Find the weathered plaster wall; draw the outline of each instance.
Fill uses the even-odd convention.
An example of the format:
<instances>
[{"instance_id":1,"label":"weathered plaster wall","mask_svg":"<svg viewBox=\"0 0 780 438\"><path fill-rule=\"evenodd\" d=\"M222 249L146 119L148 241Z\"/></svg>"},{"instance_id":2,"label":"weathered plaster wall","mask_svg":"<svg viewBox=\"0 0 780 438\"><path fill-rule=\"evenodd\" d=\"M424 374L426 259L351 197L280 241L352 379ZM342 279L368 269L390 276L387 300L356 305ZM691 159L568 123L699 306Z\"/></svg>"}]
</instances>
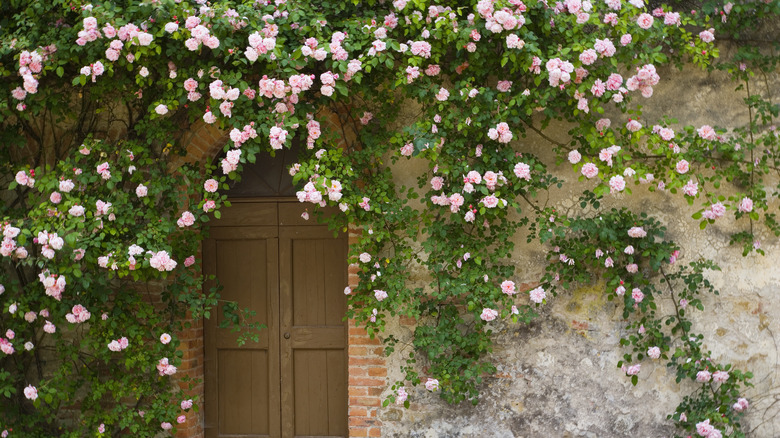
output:
<instances>
[{"instance_id":1,"label":"weathered plaster wall","mask_svg":"<svg viewBox=\"0 0 780 438\"><path fill-rule=\"evenodd\" d=\"M606 301L602 284L587 285L550 299L539 318L529 325L491 324L497 335L492 357L498 365L498 373L485 379L479 405L450 406L423 388L410 389L411 409L390 406L379 411L384 437L669 437L675 432L666 418L693 386L676 384L662 362L644 361L638 386L634 387L616 365L623 353L618 343L625 325L614 303ZM770 438L780 436L780 386L778 344L774 333L780 333L780 303L775 298L780 290L780 246L776 238L762 234L761 242L768 255L742 257L739 248L728 247L726 230L747 225L726 220L702 232L690 215L697 210L687 205L682 196L661 192L651 193L637 187L632 196L614 196L605 201L606 206L622 206L650 212L668 227L668 237L681 243L683 264L701 257L712 259L724 270L708 275L722 295L704 298L705 312L693 312L694 330L703 333L715 359L754 372L754 387L746 392L751 404L746 424L751 437ZM734 92L735 85L722 72L706 73L691 68L684 71L661 70L662 84L651 99L642 101L645 121L666 114L673 115L684 125L735 126L747 122L744 91ZM521 232L513 261L517 266L515 282L528 284L540 278L544 268L544 247L526 244ZM576 184L552 193L551 202L563 208L573 208L582 187ZM531 149L552 166L551 145L530 135L518 148ZM398 169L399 180L412 185L417 174L426 170L423 164L411 162ZM400 378L401 355L390 356L388 384ZM413 328L401 323L387 328L403 341L410 339ZM555 170L568 180L576 182L577 175L566 165ZM565 141L566 128L548 130L548 134ZM776 79L760 91L772 90L778 83ZM625 123L625 117L614 115L613 123ZM423 282L421 272L411 274Z\"/></svg>"}]
</instances>

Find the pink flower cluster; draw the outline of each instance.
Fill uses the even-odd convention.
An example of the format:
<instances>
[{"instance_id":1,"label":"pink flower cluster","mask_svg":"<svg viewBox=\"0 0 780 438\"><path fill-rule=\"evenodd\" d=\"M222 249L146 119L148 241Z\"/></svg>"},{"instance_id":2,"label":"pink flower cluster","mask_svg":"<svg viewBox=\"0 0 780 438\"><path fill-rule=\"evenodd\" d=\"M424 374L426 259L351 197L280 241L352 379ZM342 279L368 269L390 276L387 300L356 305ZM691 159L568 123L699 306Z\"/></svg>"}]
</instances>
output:
<instances>
[{"instance_id":1,"label":"pink flower cluster","mask_svg":"<svg viewBox=\"0 0 780 438\"><path fill-rule=\"evenodd\" d=\"M82 305L78 304L78 305L73 306L71 312L66 314L65 318L69 322L73 324L80 323L84 322L90 319L91 313Z\"/></svg>"},{"instance_id":2,"label":"pink flower cluster","mask_svg":"<svg viewBox=\"0 0 780 438\"><path fill-rule=\"evenodd\" d=\"M282 149L287 138L288 131L276 126L270 128L269 137L270 144L273 149L277 150Z\"/></svg>"},{"instance_id":3,"label":"pink flower cluster","mask_svg":"<svg viewBox=\"0 0 780 438\"><path fill-rule=\"evenodd\" d=\"M176 373L178 369L174 365L170 364L168 358L164 357L158 361L157 368L158 372L160 376L168 375L172 375Z\"/></svg>"},{"instance_id":4,"label":"pink flower cluster","mask_svg":"<svg viewBox=\"0 0 780 438\"><path fill-rule=\"evenodd\" d=\"M12 343L4 338L0 337L0 351L7 355L11 355L15 353L15 350Z\"/></svg>"},{"instance_id":5,"label":"pink flower cluster","mask_svg":"<svg viewBox=\"0 0 780 438\"><path fill-rule=\"evenodd\" d=\"M242 130L235 128L232 129L229 134L230 139L234 142L234 147L238 148L244 143L249 140L257 137L257 132L254 128L254 122L250 122L250 123L244 126Z\"/></svg>"},{"instance_id":6,"label":"pink flower cluster","mask_svg":"<svg viewBox=\"0 0 780 438\"><path fill-rule=\"evenodd\" d=\"M611 40L607 39L596 39L594 46L595 51L601 55L605 57L612 57L616 53L616 49L614 45Z\"/></svg>"},{"instance_id":7,"label":"pink flower cluster","mask_svg":"<svg viewBox=\"0 0 780 438\"><path fill-rule=\"evenodd\" d=\"M491 13L487 13L482 16L486 19L485 28L493 33L499 33L505 30L509 31L521 28L525 23L525 17L517 11L513 11L507 7L498 11ZM492 10L492 4L490 8Z\"/></svg>"},{"instance_id":8,"label":"pink flower cluster","mask_svg":"<svg viewBox=\"0 0 780 438\"><path fill-rule=\"evenodd\" d=\"M209 28L199 23L201 19L195 16L191 16L186 19L185 26L190 31L191 37L185 40L184 44L187 49L191 51L197 51L201 43L206 46L212 49L215 49L219 47L220 43L219 39L215 36L211 35Z\"/></svg>"},{"instance_id":9,"label":"pink flower cluster","mask_svg":"<svg viewBox=\"0 0 780 438\"><path fill-rule=\"evenodd\" d=\"M749 407L749 402L744 398L739 397L737 401L731 408L738 412L742 412L745 410Z\"/></svg>"},{"instance_id":10,"label":"pink flower cluster","mask_svg":"<svg viewBox=\"0 0 780 438\"><path fill-rule=\"evenodd\" d=\"M705 438L722 438L722 434L720 431L710 424L710 420L706 419L705 421L700 422L696 424L696 430L698 435Z\"/></svg>"},{"instance_id":11,"label":"pink flower cluster","mask_svg":"<svg viewBox=\"0 0 780 438\"><path fill-rule=\"evenodd\" d=\"M19 259L23 259L27 257L28 253L26 248L17 246L16 238L21 231L18 227L14 227L7 223L3 224L3 239L0 245L0 255L6 257L13 256Z\"/></svg>"},{"instance_id":12,"label":"pink flower cluster","mask_svg":"<svg viewBox=\"0 0 780 438\"><path fill-rule=\"evenodd\" d=\"M83 30L79 31L77 35L76 45L83 46L88 42L92 42L103 36L98 28L97 18L93 17L87 17L83 19Z\"/></svg>"},{"instance_id":13,"label":"pink flower cluster","mask_svg":"<svg viewBox=\"0 0 780 438\"><path fill-rule=\"evenodd\" d=\"M622 147L615 145L613 145L608 148L602 149L599 154L599 160L605 162L610 168L613 165L612 158L618 154Z\"/></svg>"},{"instance_id":14,"label":"pink flower cluster","mask_svg":"<svg viewBox=\"0 0 780 438\"><path fill-rule=\"evenodd\" d=\"M318 190L313 182L309 181L304 187L302 191L295 192L299 202L310 202L316 204L324 203L322 193Z\"/></svg>"},{"instance_id":15,"label":"pink flower cluster","mask_svg":"<svg viewBox=\"0 0 780 438\"><path fill-rule=\"evenodd\" d=\"M397 390L396 394L396 399L395 401L396 405L403 405L405 401L406 401L408 397L408 394L403 386Z\"/></svg>"},{"instance_id":16,"label":"pink flower cluster","mask_svg":"<svg viewBox=\"0 0 780 438\"><path fill-rule=\"evenodd\" d=\"M149 261L151 267L161 272L167 271L171 271L176 268L177 262L171 258L167 251L162 250L156 253L152 252L152 256Z\"/></svg>"},{"instance_id":17,"label":"pink flower cluster","mask_svg":"<svg viewBox=\"0 0 780 438\"><path fill-rule=\"evenodd\" d=\"M96 82L96 77L101 75L105 72L105 68L101 61L96 61L95 63L85 66L80 69L80 74L87 76L91 76L91 82Z\"/></svg>"},{"instance_id":18,"label":"pink flower cluster","mask_svg":"<svg viewBox=\"0 0 780 438\"><path fill-rule=\"evenodd\" d=\"M525 41L519 38L519 36L515 34L511 34L506 37L506 41L507 47L511 49L511 48L522 49L525 45Z\"/></svg>"},{"instance_id":19,"label":"pink flower cluster","mask_svg":"<svg viewBox=\"0 0 780 438\"><path fill-rule=\"evenodd\" d=\"M237 170L237 167L240 160L241 152L243 152L239 149L235 149L227 152L226 157L222 159L221 164L222 169L224 174L228 174L233 171Z\"/></svg>"},{"instance_id":20,"label":"pink flower cluster","mask_svg":"<svg viewBox=\"0 0 780 438\"><path fill-rule=\"evenodd\" d=\"M34 187L35 182L34 175L34 170L30 169L29 174L23 170L18 171L15 176L15 180L18 184L22 186L26 186L31 188Z\"/></svg>"},{"instance_id":21,"label":"pink flower cluster","mask_svg":"<svg viewBox=\"0 0 780 438\"><path fill-rule=\"evenodd\" d=\"M331 58L335 61L346 61L349 56L348 52L343 48L342 43L349 36L343 32L338 31L333 33L331 37L331 43L327 46L330 50L331 54ZM316 52L315 54L315 60L316 58Z\"/></svg>"},{"instance_id":22,"label":"pink flower cluster","mask_svg":"<svg viewBox=\"0 0 780 438\"><path fill-rule=\"evenodd\" d=\"M717 140L717 134L711 126L707 125L704 125L697 129L697 133L699 137L705 140Z\"/></svg>"},{"instance_id":23,"label":"pink flower cluster","mask_svg":"<svg viewBox=\"0 0 780 438\"><path fill-rule=\"evenodd\" d=\"M513 134L510 129L506 122L501 122L494 128L490 128L487 135L490 139L498 141L500 143L508 143L513 139Z\"/></svg>"},{"instance_id":24,"label":"pink flower cluster","mask_svg":"<svg viewBox=\"0 0 780 438\"><path fill-rule=\"evenodd\" d=\"M325 96L332 96L335 90L336 82L335 82L340 76L329 71L320 75L320 80L323 84L320 90L321 94Z\"/></svg>"},{"instance_id":25,"label":"pink flower cluster","mask_svg":"<svg viewBox=\"0 0 780 438\"><path fill-rule=\"evenodd\" d=\"M313 149L316 141L321 135L321 128L320 123L313 119L310 119L306 126L308 135L306 143L308 149Z\"/></svg>"},{"instance_id":26,"label":"pink flower cluster","mask_svg":"<svg viewBox=\"0 0 780 438\"><path fill-rule=\"evenodd\" d=\"M276 46L276 40L275 35L270 37L265 37L257 32L253 32L248 38L249 46L246 48L244 53L246 58L251 62L256 61L260 55L264 55L271 52L270 58L274 60L273 51Z\"/></svg>"},{"instance_id":27,"label":"pink flower cluster","mask_svg":"<svg viewBox=\"0 0 780 438\"><path fill-rule=\"evenodd\" d=\"M415 41L410 44L411 53L416 56L419 56L425 58L430 58L431 54L431 50L432 48L430 44L426 41Z\"/></svg>"},{"instance_id":28,"label":"pink flower cluster","mask_svg":"<svg viewBox=\"0 0 780 438\"><path fill-rule=\"evenodd\" d=\"M382 290L374 290L374 295L378 302L379 300L380 302L387 298L388 296L387 292Z\"/></svg>"},{"instance_id":29,"label":"pink flower cluster","mask_svg":"<svg viewBox=\"0 0 780 438\"><path fill-rule=\"evenodd\" d=\"M34 239L35 243L42 245L41 254L48 259L53 259L55 254L55 250L61 250L64 244L64 240L55 233L49 233L45 230L38 233L38 237Z\"/></svg>"},{"instance_id":30,"label":"pink flower cluster","mask_svg":"<svg viewBox=\"0 0 780 438\"><path fill-rule=\"evenodd\" d=\"M108 344L108 348L109 350L114 352L118 352L123 350L129 346L129 342L127 338L125 337L121 337L121 338L117 340L113 340Z\"/></svg>"},{"instance_id":31,"label":"pink flower cluster","mask_svg":"<svg viewBox=\"0 0 780 438\"><path fill-rule=\"evenodd\" d=\"M301 54L305 57L313 56L317 61L323 61L327 56L327 51L321 48L318 48L319 42L314 38L308 38L304 43L304 44L301 48Z\"/></svg>"},{"instance_id":32,"label":"pink flower cluster","mask_svg":"<svg viewBox=\"0 0 780 438\"><path fill-rule=\"evenodd\" d=\"M574 67L570 62L562 60L558 58L552 58L545 65L546 69L548 72L548 77L549 85L555 87L559 86L559 84L564 85L568 84L571 79L571 73L574 72Z\"/></svg>"},{"instance_id":33,"label":"pink flower cluster","mask_svg":"<svg viewBox=\"0 0 780 438\"><path fill-rule=\"evenodd\" d=\"M626 80L626 88L631 91L639 90L644 98L648 98L652 96L653 92L653 86L659 82L660 77L656 72L656 68L651 64L646 64L637 70L637 74Z\"/></svg>"},{"instance_id":34,"label":"pink flower cluster","mask_svg":"<svg viewBox=\"0 0 780 438\"><path fill-rule=\"evenodd\" d=\"M189 211L185 211L177 221L177 224L180 228L192 226L195 222L195 218L193 214Z\"/></svg>"},{"instance_id":35,"label":"pink flower cluster","mask_svg":"<svg viewBox=\"0 0 780 438\"><path fill-rule=\"evenodd\" d=\"M105 162L100 164L96 167L96 172L101 175L102 179L107 180L111 178L110 167L109 162Z\"/></svg>"},{"instance_id":36,"label":"pink flower cluster","mask_svg":"<svg viewBox=\"0 0 780 438\"><path fill-rule=\"evenodd\" d=\"M17 100L25 100L27 93L34 94L38 92L38 75L42 72L43 66L43 62L49 57L47 56L57 50L53 45L45 48L35 50L31 52L26 50L21 52L19 59L19 65L18 74L23 78L23 88L18 87L12 91L12 96ZM17 106L17 110L22 111L27 107L21 101Z\"/></svg>"},{"instance_id":37,"label":"pink flower cluster","mask_svg":"<svg viewBox=\"0 0 780 438\"><path fill-rule=\"evenodd\" d=\"M61 300L61 296L65 289L66 283L65 276L59 275L50 275L48 270L39 273L39 280L44 286L46 290L46 295L50 296L59 301Z\"/></svg>"}]
</instances>

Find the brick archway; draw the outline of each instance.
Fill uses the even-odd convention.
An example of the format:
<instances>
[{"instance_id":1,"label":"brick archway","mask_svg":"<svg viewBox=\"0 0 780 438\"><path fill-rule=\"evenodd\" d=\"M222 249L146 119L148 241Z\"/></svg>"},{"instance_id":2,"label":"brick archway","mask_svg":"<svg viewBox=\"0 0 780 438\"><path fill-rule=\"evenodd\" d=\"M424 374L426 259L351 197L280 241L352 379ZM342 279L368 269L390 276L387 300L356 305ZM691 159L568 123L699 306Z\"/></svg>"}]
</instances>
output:
<instances>
[{"instance_id":1,"label":"brick archway","mask_svg":"<svg viewBox=\"0 0 780 438\"><path fill-rule=\"evenodd\" d=\"M350 319L348 333L348 413L349 437L378 437L382 435L381 424L378 416L381 405L381 395L386 386L387 371L384 350L379 339L370 339L365 330L356 326L354 321ZM183 355L178 375L190 377L199 383L193 384L180 381L179 385L189 394L203 403L204 397L204 377L205 369L204 328L201 320L193 320L190 327L178 334ZM171 165L178 166L185 163L210 161L220 153L228 140L228 135L214 126L198 121L182 138L188 155L177 160ZM179 427L178 438L202 438L204 434L204 408L187 417L187 421ZM357 265L353 264L348 267L348 282L350 287L356 288L359 280L357 273L359 269ZM355 245L360 237L360 230L350 227L348 238L349 246ZM338 116L334 114L326 123L340 123Z\"/></svg>"}]
</instances>

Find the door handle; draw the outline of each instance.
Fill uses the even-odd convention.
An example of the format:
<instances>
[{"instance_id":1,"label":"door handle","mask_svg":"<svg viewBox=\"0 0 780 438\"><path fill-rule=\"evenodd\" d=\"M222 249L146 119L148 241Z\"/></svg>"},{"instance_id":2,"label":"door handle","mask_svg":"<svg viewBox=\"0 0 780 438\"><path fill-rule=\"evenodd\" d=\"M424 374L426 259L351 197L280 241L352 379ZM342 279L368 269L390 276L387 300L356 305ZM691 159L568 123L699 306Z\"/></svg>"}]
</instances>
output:
<instances>
[{"instance_id":1,"label":"door handle","mask_svg":"<svg viewBox=\"0 0 780 438\"><path fill-rule=\"evenodd\" d=\"M285 339L290 339L291 335L288 331L287 333L283 333L285 334L283 335Z\"/></svg>"}]
</instances>

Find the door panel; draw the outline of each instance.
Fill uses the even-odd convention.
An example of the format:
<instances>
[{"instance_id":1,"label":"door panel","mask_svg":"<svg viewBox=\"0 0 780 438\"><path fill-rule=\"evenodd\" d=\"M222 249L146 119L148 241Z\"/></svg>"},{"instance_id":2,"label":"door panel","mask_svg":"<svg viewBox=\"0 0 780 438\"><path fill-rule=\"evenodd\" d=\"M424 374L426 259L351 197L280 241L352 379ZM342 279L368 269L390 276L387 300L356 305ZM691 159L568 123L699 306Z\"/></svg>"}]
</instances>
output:
<instances>
[{"instance_id":1,"label":"door panel","mask_svg":"<svg viewBox=\"0 0 780 438\"><path fill-rule=\"evenodd\" d=\"M290 333L290 339L282 341L282 383L291 382L293 389L292 394L282 395L283 431L284 436L308 437L347 436L347 421L346 326L343 320L346 300L343 290L347 282L345 264L347 247L344 239L335 238L325 226L280 226L281 303L284 310L281 321L281 332Z\"/></svg>"},{"instance_id":2,"label":"door panel","mask_svg":"<svg viewBox=\"0 0 780 438\"><path fill-rule=\"evenodd\" d=\"M276 438L348 436L347 389L347 327L344 318L346 300L343 291L347 283L346 261L347 245L344 235L335 236L324 226L300 219L305 206L298 203L241 201L223 213L223 219L212 225L209 238L204 243L204 274L217 274L222 287L222 300L237 301L240 308L248 307L257 312L255 319L269 326L260 332L260 342L237 347L236 335L217 327L222 318L220 309L205 323L206 355L206 436L210 438L245 437L272 437ZM236 217L231 217L231 212L237 206Z\"/></svg>"},{"instance_id":3,"label":"door panel","mask_svg":"<svg viewBox=\"0 0 780 438\"><path fill-rule=\"evenodd\" d=\"M223 288L220 292L221 300L238 302L240 308L249 308L257 313L250 321L260 322L268 327L259 333L259 342L248 342L239 348L236 334L227 329L218 329L218 325L224 320L221 301L211 318L205 321L205 364L206 420L205 429L207 437L280 437L279 399L280 395L279 378L278 251L277 227L227 227L223 229L214 229L210 237L204 244L204 271L206 275L215 274ZM206 286L206 292L214 285L209 281Z\"/></svg>"},{"instance_id":4,"label":"door panel","mask_svg":"<svg viewBox=\"0 0 780 438\"><path fill-rule=\"evenodd\" d=\"M219 407L219 417L220 421L219 436L241 435L246 436L266 436L270 435L269 418L269 402L268 355L267 351L259 350L222 349L218 351Z\"/></svg>"}]
</instances>

